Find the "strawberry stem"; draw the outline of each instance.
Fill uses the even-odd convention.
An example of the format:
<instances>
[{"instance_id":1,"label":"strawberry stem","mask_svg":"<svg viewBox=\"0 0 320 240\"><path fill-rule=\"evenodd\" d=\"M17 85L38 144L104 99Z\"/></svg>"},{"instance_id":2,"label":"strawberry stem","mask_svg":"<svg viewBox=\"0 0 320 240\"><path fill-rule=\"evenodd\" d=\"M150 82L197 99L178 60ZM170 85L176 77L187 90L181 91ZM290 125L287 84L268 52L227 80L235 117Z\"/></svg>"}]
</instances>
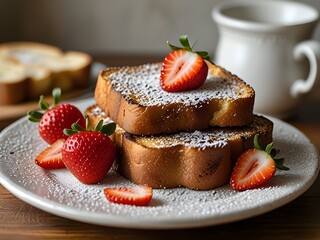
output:
<instances>
[{"instance_id":1,"label":"strawberry stem","mask_svg":"<svg viewBox=\"0 0 320 240\"><path fill-rule=\"evenodd\" d=\"M102 128L100 132L101 132L108 136L112 135L115 132L116 128L116 123L109 123L107 124L102 126Z\"/></svg>"},{"instance_id":2,"label":"strawberry stem","mask_svg":"<svg viewBox=\"0 0 320 240\"><path fill-rule=\"evenodd\" d=\"M211 62L211 59L208 53L209 52L201 51L196 51L198 52L194 52L196 53L202 57L204 59L210 62Z\"/></svg>"},{"instance_id":3,"label":"strawberry stem","mask_svg":"<svg viewBox=\"0 0 320 240\"><path fill-rule=\"evenodd\" d=\"M65 135L70 136L71 136L78 132L79 131L75 131L71 129L64 129L63 132Z\"/></svg>"},{"instance_id":4,"label":"strawberry stem","mask_svg":"<svg viewBox=\"0 0 320 240\"><path fill-rule=\"evenodd\" d=\"M30 120L32 122L40 122L41 119L43 115L42 113L35 111L29 111L28 114L28 120Z\"/></svg>"},{"instance_id":5,"label":"strawberry stem","mask_svg":"<svg viewBox=\"0 0 320 240\"><path fill-rule=\"evenodd\" d=\"M70 136L76 133L81 132L87 130L85 129L78 124L78 121L76 122L71 125L71 129L64 129L63 132L65 135Z\"/></svg>"},{"instance_id":6,"label":"strawberry stem","mask_svg":"<svg viewBox=\"0 0 320 240\"><path fill-rule=\"evenodd\" d=\"M49 109L49 103L43 99L43 96L41 95L39 100L39 104L38 102L40 109L45 111Z\"/></svg>"},{"instance_id":7,"label":"strawberry stem","mask_svg":"<svg viewBox=\"0 0 320 240\"><path fill-rule=\"evenodd\" d=\"M183 49L183 48L175 46L171 44L167 41L167 43L170 49L174 51L177 50Z\"/></svg>"},{"instance_id":8,"label":"strawberry stem","mask_svg":"<svg viewBox=\"0 0 320 240\"><path fill-rule=\"evenodd\" d=\"M284 158L276 159L274 157L275 164L276 162L276 167L281 170L291 170L289 168L283 165L284 163Z\"/></svg>"},{"instance_id":9,"label":"strawberry stem","mask_svg":"<svg viewBox=\"0 0 320 240\"><path fill-rule=\"evenodd\" d=\"M283 165L284 163L284 158L275 158L276 155L279 154L280 150L273 148L273 142L269 143L264 150L261 146L260 146L258 141L259 137L259 134L256 134L254 137L254 142L253 140L254 146L254 148L260 150L264 151L273 159L275 163L277 168L281 170L289 170L289 168Z\"/></svg>"},{"instance_id":10,"label":"strawberry stem","mask_svg":"<svg viewBox=\"0 0 320 240\"><path fill-rule=\"evenodd\" d=\"M41 119L43 115L43 113L36 111L29 111L27 114L29 120L33 122L40 122ZM61 89L59 88L55 88L52 90L52 94L54 101L54 105L52 106L56 107L58 104L60 100L61 94ZM45 100L44 99L43 95L41 95L39 99L38 105L41 110L46 111L50 109L51 108L48 102Z\"/></svg>"},{"instance_id":11,"label":"strawberry stem","mask_svg":"<svg viewBox=\"0 0 320 240\"><path fill-rule=\"evenodd\" d=\"M271 152L273 148L273 143L274 142L270 143L266 146L265 150L270 156L271 154Z\"/></svg>"},{"instance_id":12,"label":"strawberry stem","mask_svg":"<svg viewBox=\"0 0 320 240\"><path fill-rule=\"evenodd\" d=\"M100 132L108 136L112 135L115 131L116 127L116 123L113 123L103 124L103 119L100 120L94 129L93 130L90 124L88 115L85 115L86 123L86 129L85 129L78 124L78 122L76 122L71 125L71 129L64 129L63 131L65 135L70 136L76 133L85 131L89 131Z\"/></svg>"},{"instance_id":13,"label":"strawberry stem","mask_svg":"<svg viewBox=\"0 0 320 240\"><path fill-rule=\"evenodd\" d=\"M61 96L61 89L59 88L54 88L52 91L52 95L54 99L54 106L57 106L59 104Z\"/></svg>"},{"instance_id":14,"label":"strawberry stem","mask_svg":"<svg viewBox=\"0 0 320 240\"><path fill-rule=\"evenodd\" d=\"M254 136L253 145L254 143L254 148L259 150L263 150L261 146L260 146L258 141L259 137L259 134L257 134Z\"/></svg>"},{"instance_id":15,"label":"strawberry stem","mask_svg":"<svg viewBox=\"0 0 320 240\"><path fill-rule=\"evenodd\" d=\"M181 44L184 48L186 50L191 52L192 50L192 48L190 46L187 35L181 35L179 39L179 40Z\"/></svg>"},{"instance_id":16,"label":"strawberry stem","mask_svg":"<svg viewBox=\"0 0 320 240\"><path fill-rule=\"evenodd\" d=\"M90 123L89 118L87 114L85 114L86 130L87 128L87 130L90 129L91 131L92 128Z\"/></svg>"},{"instance_id":17,"label":"strawberry stem","mask_svg":"<svg viewBox=\"0 0 320 240\"><path fill-rule=\"evenodd\" d=\"M76 122L71 125L72 130L79 132L87 130L85 129L78 124L78 122Z\"/></svg>"},{"instance_id":18,"label":"strawberry stem","mask_svg":"<svg viewBox=\"0 0 320 240\"><path fill-rule=\"evenodd\" d=\"M97 132L101 131L101 130L103 126L103 120L101 119L98 123L95 128L95 131L99 131Z\"/></svg>"},{"instance_id":19,"label":"strawberry stem","mask_svg":"<svg viewBox=\"0 0 320 240\"><path fill-rule=\"evenodd\" d=\"M179 47L171 44L167 41L167 43L170 49L174 51L176 50L185 49L186 51L193 52L197 54L203 58L204 59L211 62L211 59L208 53L209 52L202 51L198 51L194 52L192 47L190 45L187 35L181 35L179 38L179 40L180 42L183 47Z\"/></svg>"}]
</instances>

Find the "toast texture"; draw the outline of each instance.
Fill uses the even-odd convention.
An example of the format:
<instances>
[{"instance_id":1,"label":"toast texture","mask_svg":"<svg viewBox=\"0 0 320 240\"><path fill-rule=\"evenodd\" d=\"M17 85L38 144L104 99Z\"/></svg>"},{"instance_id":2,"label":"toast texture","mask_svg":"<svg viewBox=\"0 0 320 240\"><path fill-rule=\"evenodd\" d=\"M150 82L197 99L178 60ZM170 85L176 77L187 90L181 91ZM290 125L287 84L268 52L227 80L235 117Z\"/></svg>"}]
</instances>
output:
<instances>
[{"instance_id":1,"label":"toast texture","mask_svg":"<svg viewBox=\"0 0 320 240\"><path fill-rule=\"evenodd\" d=\"M9 71L14 72L13 65L24 65L23 75L19 70L19 79L9 72L9 74L0 74L0 92L8 93L6 98L3 98L0 102L1 105L13 104L32 99L37 99L41 95L49 94L54 87L59 87L65 92L75 89L81 89L89 86L90 82L89 76L92 62L92 58L88 54L80 52L64 52L57 47L45 44L33 42L9 42L0 44L0 72L8 72L8 62L12 63ZM19 97L12 95L8 89L14 88L19 89Z\"/></svg>"},{"instance_id":2,"label":"toast texture","mask_svg":"<svg viewBox=\"0 0 320 240\"><path fill-rule=\"evenodd\" d=\"M18 62L12 59L0 59L0 105L6 105L12 103L18 103L22 101L26 98L26 93L25 89L27 88L28 83L28 79L26 75L26 67Z\"/></svg>"},{"instance_id":3,"label":"toast texture","mask_svg":"<svg viewBox=\"0 0 320 240\"><path fill-rule=\"evenodd\" d=\"M117 150L117 155L115 163L113 167L119 173L136 184L147 185L153 188L166 188L183 187L200 190L209 190L223 185L228 182L234 164L239 155L244 151L253 147L253 139L256 134L259 134L259 142L261 146L265 146L272 141L273 123L265 117L254 115L252 123L248 126L223 128L219 127L211 127L205 130L190 132L181 132L177 133L152 136L148 136L134 135L126 132L119 126L111 137L115 143ZM105 113L96 104L86 109L85 113L89 116L89 121L93 127L102 119L106 122L112 121L110 117Z\"/></svg>"},{"instance_id":4,"label":"toast texture","mask_svg":"<svg viewBox=\"0 0 320 240\"><path fill-rule=\"evenodd\" d=\"M100 108L128 133L139 135L149 135L206 129L210 126L216 126L225 127L249 125L253 119L253 109L255 92L252 88L239 78L222 68L212 64L208 64L209 68L208 76L205 82L200 88L191 91L176 93L170 93L161 89L159 77L160 75L161 63L154 63L137 66L108 68L99 74L95 91L95 99Z\"/></svg>"}]
</instances>

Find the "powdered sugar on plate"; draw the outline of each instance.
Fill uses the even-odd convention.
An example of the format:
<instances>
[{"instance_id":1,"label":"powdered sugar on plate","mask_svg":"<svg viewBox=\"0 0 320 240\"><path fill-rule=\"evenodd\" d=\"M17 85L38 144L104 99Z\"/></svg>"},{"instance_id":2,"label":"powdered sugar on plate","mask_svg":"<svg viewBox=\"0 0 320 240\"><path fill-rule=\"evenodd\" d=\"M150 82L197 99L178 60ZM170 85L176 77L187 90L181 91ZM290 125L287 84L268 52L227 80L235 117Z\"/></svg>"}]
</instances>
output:
<instances>
[{"instance_id":1,"label":"powdered sugar on plate","mask_svg":"<svg viewBox=\"0 0 320 240\"><path fill-rule=\"evenodd\" d=\"M167 189L156 189L149 207L137 207L113 204L108 202L103 195L104 187L132 186L133 184L114 172L109 172L104 181L95 185L85 185L76 180L67 169L46 171L34 163L34 157L47 146L37 134L37 125L29 122L24 117L0 133L0 181L2 185L15 195L24 201L36 207L56 215L84 222L109 226L136 228L180 228L206 226L230 222L258 215L281 206L293 200L309 188L314 181L319 171L319 155L313 144L299 131L293 127L275 118L270 118L274 123L274 139L275 147L281 149L281 154L285 159L290 171L278 171L268 184L261 188L240 192L233 191L228 185L209 191L196 191L183 188ZM92 100L75 103L83 110L95 102ZM304 168L301 167L301 158L304 162Z\"/></svg>"}]
</instances>

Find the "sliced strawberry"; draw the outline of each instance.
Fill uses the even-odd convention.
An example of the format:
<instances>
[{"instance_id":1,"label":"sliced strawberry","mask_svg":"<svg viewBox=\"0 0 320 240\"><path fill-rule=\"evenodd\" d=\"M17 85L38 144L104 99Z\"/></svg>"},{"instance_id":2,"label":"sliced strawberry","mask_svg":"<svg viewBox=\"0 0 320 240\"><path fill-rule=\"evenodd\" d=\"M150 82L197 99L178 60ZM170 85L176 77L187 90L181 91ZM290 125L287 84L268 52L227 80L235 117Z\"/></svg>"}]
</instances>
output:
<instances>
[{"instance_id":1,"label":"sliced strawberry","mask_svg":"<svg viewBox=\"0 0 320 240\"><path fill-rule=\"evenodd\" d=\"M177 92L186 91L198 88L203 84L206 79L208 72L208 67L206 63L202 57L195 53L190 52L183 49L181 49L169 53L162 63L162 66L160 78L162 88L166 91L171 92Z\"/></svg>"},{"instance_id":2,"label":"sliced strawberry","mask_svg":"<svg viewBox=\"0 0 320 240\"><path fill-rule=\"evenodd\" d=\"M274 158L278 151L272 148L273 143L268 144L265 150L262 150L258 143L258 135L256 135L254 139L254 144L255 148L247 150L239 156L238 160L235 165L231 175L230 182L231 187L236 190L241 191L249 189L255 188L264 184L268 181L273 177L275 173L277 168L284 170L290 169L284 166L283 167L284 158L278 159Z\"/></svg>"},{"instance_id":3,"label":"sliced strawberry","mask_svg":"<svg viewBox=\"0 0 320 240\"><path fill-rule=\"evenodd\" d=\"M186 35L182 35L179 40L183 47L177 47L168 43L169 46L173 51L169 53L163 61L160 76L160 82L161 86L165 91L170 92L178 92L191 90L195 89L199 87L205 82L208 72L208 67L205 61L206 60L210 61L210 57L209 57L207 52L193 52L192 48L191 48Z\"/></svg>"},{"instance_id":4,"label":"sliced strawberry","mask_svg":"<svg viewBox=\"0 0 320 240\"><path fill-rule=\"evenodd\" d=\"M48 147L38 155L36 156L35 160L36 164L37 164L42 167L47 169L51 169L64 168L65 166L62 160L62 147L65 141L65 139L58 139L58 140Z\"/></svg>"},{"instance_id":5,"label":"sliced strawberry","mask_svg":"<svg viewBox=\"0 0 320 240\"><path fill-rule=\"evenodd\" d=\"M104 193L108 201L112 202L113 203L130 205L139 206L147 206L151 200L153 192L152 188L151 187L143 186L139 186L137 187L133 187L127 188L129 187L111 188L106 188L104 189Z\"/></svg>"},{"instance_id":6,"label":"sliced strawberry","mask_svg":"<svg viewBox=\"0 0 320 240\"><path fill-rule=\"evenodd\" d=\"M242 190L251 189L261 185L268 181L275 174L276 168L275 163L271 157L265 152L261 150L254 149L250 149L241 155L240 155L232 173L230 183L233 189L241 191Z\"/></svg>"}]
</instances>

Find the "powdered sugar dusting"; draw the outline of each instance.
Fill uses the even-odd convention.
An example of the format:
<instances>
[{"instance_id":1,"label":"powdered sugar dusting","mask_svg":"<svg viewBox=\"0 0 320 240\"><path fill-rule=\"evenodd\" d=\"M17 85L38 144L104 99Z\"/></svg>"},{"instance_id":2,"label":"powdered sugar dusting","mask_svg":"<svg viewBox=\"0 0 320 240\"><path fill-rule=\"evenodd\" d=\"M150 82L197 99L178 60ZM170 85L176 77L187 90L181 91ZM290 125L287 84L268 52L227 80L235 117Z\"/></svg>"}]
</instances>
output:
<instances>
[{"instance_id":1,"label":"powdered sugar dusting","mask_svg":"<svg viewBox=\"0 0 320 240\"><path fill-rule=\"evenodd\" d=\"M170 134L148 136L146 137L137 135L133 135L129 134L131 138L138 143L149 147L158 148L162 148L175 146L180 145L193 148L198 148L199 150L209 148L222 148L228 144L228 140L234 136L240 136L246 138L253 137L251 136L263 129L261 126L268 126L269 120L261 117L255 116L252 123L248 126L244 127L222 128L217 127L205 130L200 131L188 132L181 132ZM91 108L90 115L95 117L103 118L105 123L112 122L112 119L107 116L105 112L101 110L98 106ZM123 131L119 126L117 130Z\"/></svg>"},{"instance_id":2,"label":"powdered sugar dusting","mask_svg":"<svg viewBox=\"0 0 320 240\"><path fill-rule=\"evenodd\" d=\"M182 132L175 134L156 136L141 137L134 135L135 141L144 145L149 146L151 145L152 147L157 148L174 147L172 146L182 145L187 147L196 148L200 150L208 148L223 148L227 143L227 139L223 136L223 132L213 132L207 133L196 131L191 133L187 132Z\"/></svg>"},{"instance_id":3,"label":"powdered sugar dusting","mask_svg":"<svg viewBox=\"0 0 320 240\"><path fill-rule=\"evenodd\" d=\"M125 67L119 68L114 72L109 74L108 76L114 89L118 92L129 102L135 102L143 106L163 106L170 103L182 103L185 105L197 105L200 103L205 103L213 98L217 98L224 99L222 98L234 99L238 98L241 91L241 86L234 81L218 77L209 77L201 87L195 90L185 92L171 93L164 91L161 87L159 78L160 76L161 64L147 64L135 67Z\"/></svg>"},{"instance_id":4,"label":"powdered sugar dusting","mask_svg":"<svg viewBox=\"0 0 320 240\"><path fill-rule=\"evenodd\" d=\"M91 109L91 115L94 116L100 116L104 118L108 118L106 116L106 114L102 109L98 107L95 107Z\"/></svg>"},{"instance_id":5,"label":"powdered sugar dusting","mask_svg":"<svg viewBox=\"0 0 320 240\"><path fill-rule=\"evenodd\" d=\"M34 157L48 145L39 138L37 131L37 124L29 123L25 117L2 132L0 136L0 181L3 186L20 198L36 207L57 215L85 222L109 226L136 228L182 228L220 224L250 217L270 211L287 203L299 196L313 183L319 171L319 155L313 144L298 130L279 120L270 118L274 123L274 146L282 150L279 157L284 157L291 171L277 171L275 175L267 185L261 188L240 192L236 192L227 185L208 191L198 191L181 188L155 190L149 207L137 207L113 204L108 202L103 195L103 189L107 187L134 186L135 185L113 171L109 172L104 181L99 184L91 185L80 184L67 169L57 170L45 170L34 163ZM81 104L76 103L82 110L94 103L85 101ZM301 168L301 158L305 165Z\"/></svg>"},{"instance_id":6,"label":"powdered sugar dusting","mask_svg":"<svg viewBox=\"0 0 320 240\"><path fill-rule=\"evenodd\" d=\"M227 143L227 137L226 139L222 131L206 132L196 131L194 132L181 132L173 134L160 135L156 136L150 136L146 137L134 135L130 135L130 137L135 139L135 141L145 145L151 145L156 148L162 148L170 146L185 145L183 146L204 149L208 147L212 147L219 148L224 147ZM112 119L106 115L107 114L96 105L90 112L91 116L102 117L105 123L112 122ZM117 127L118 130L122 131L121 127Z\"/></svg>"},{"instance_id":7,"label":"powdered sugar dusting","mask_svg":"<svg viewBox=\"0 0 320 240\"><path fill-rule=\"evenodd\" d=\"M222 148L229 143L227 142L234 137L238 137L247 138L251 137L257 133L267 131L264 127L268 126L269 120L255 115L252 124L248 126L244 127L222 128L216 127L201 131L187 132L182 132L171 134L160 135L144 137L134 135L130 136L135 139L138 143L157 148L163 148L172 146L183 145L187 147L198 148L199 150L209 148Z\"/></svg>"}]
</instances>

